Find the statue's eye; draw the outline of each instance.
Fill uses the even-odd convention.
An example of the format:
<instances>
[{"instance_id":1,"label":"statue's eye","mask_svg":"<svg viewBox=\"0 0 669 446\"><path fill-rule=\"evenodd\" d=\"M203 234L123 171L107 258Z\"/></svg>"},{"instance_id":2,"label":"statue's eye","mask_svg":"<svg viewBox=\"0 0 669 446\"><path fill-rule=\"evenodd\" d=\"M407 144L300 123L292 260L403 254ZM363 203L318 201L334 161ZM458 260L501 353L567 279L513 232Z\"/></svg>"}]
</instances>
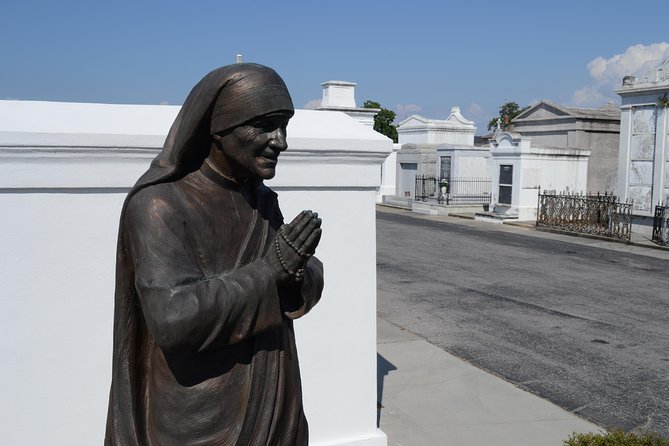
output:
<instances>
[{"instance_id":1,"label":"statue's eye","mask_svg":"<svg viewBox=\"0 0 669 446\"><path fill-rule=\"evenodd\" d=\"M269 117L263 117L257 120L250 122L252 126L259 131L267 133L274 132L276 129L281 128L285 129L289 120L283 116L271 116Z\"/></svg>"},{"instance_id":2,"label":"statue's eye","mask_svg":"<svg viewBox=\"0 0 669 446\"><path fill-rule=\"evenodd\" d=\"M263 132L269 132L273 131L276 127L274 123L268 120L261 120L259 121L253 122L252 126Z\"/></svg>"}]
</instances>

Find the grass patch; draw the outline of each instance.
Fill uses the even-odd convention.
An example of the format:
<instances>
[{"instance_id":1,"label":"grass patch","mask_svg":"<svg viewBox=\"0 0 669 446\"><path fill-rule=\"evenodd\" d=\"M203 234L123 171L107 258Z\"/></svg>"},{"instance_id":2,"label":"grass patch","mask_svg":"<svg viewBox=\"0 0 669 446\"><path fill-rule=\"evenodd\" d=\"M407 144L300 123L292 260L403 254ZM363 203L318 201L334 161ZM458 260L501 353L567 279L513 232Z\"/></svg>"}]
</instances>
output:
<instances>
[{"instance_id":1,"label":"grass patch","mask_svg":"<svg viewBox=\"0 0 669 446\"><path fill-rule=\"evenodd\" d=\"M669 446L669 440L663 438L657 434L653 433L645 433L625 432L621 430L614 430L609 432L601 434L585 433L573 433L568 440L564 441L564 446Z\"/></svg>"}]
</instances>

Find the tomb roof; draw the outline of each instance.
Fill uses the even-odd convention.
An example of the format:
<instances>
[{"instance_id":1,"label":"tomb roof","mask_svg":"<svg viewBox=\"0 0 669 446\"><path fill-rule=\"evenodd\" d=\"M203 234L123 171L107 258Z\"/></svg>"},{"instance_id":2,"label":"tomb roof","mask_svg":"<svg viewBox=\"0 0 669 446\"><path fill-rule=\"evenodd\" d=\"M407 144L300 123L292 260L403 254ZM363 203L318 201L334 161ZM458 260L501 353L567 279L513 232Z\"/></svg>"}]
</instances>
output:
<instances>
[{"instance_id":1,"label":"tomb roof","mask_svg":"<svg viewBox=\"0 0 669 446\"><path fill-rule=\"evenodd\" d=\"M570 107L558 104L549 100L541 100L524 111L514 118L511 122L521 122L535 120L553 119L562 117L582 119L595 119L616 120L620 120L620 109L614 104L610 102L598 108Z\"/></svg>"}]
</instances>

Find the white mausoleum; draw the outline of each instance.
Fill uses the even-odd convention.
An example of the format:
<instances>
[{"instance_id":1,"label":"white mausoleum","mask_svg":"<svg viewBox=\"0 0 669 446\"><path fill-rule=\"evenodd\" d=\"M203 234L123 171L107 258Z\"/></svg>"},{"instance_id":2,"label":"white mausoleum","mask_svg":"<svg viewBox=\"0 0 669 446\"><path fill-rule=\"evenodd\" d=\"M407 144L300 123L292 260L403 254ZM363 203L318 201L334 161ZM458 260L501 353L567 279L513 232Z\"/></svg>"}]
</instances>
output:
<instances>
[{"instance_id":1,"label":"white mausoleum","mask_svg":"<svg viewBox=\"0 0 669 446\"><path fill-rule=\"evenodd\" d=\"M120 210L127 192L158 152L180 107L164 106L87 104L19 101L0 101L0 233L4 234L0 264L3 310L0 314L0 356L2 439L4 444L19 445L61 444L86 446L103 443L111 374L115 255ZM311 445L386 446L386 436L377 429L376 340L376 261L375 206L381 164L392 150L392 141L342 113L297 110L289 125L288 150L280 155L277 176L267 183L278 193L283 214L289 219L303 209L317 210L322 218L323 237L316 253L325 267L325 287L321 301L306 317L295 322L304 394L304 407L309 423Z\"/></svg>"},{"instance_id":2,"label":"white mausoleum","mask_svg":"<svg viewBox=\"0 0 669 446\"><path fill-rule=\"evenodd\" d=\"M522 221L536 219L539 191L547 191L573 193L586 193L589 151L571 148L546 147L534 146L531 142L531 138L523 137L516 133L500 132L490 142L490 150L492 157L492 209L495 214L502 214L515 217Z\"/></svg>"},{"instance_id":3,"label":"white mausoleum","mask_svg":"<svg viewBox=\"0 0 669 446\"><path fill-rule=\"evenodd\" d=\"M321 84L323 88L322 98L320 106L315 109L319 110L340 111L352 117L365 125L372 127L374 126L374 117L381 109L357 107L355 99L355 82L331 80Z\"/></svg>"},{"instance_id":4,"label":"white mausoleum","mask_svg":"<svg viewBox=\"0 0 669 446\"><path fill-rule=\"evenodd\" d=\"M460 113L459 107L455 106L446 120L434 120L415 115L410 116L398 125L398 137L401 148L397 154L396 192L394 197L410 198L414 196L415 179L417 175L432 177L441 174L441 165L438 159L437 148L439 144L450 144L450 147L461 146L474 147L474 136L476 129L474 122L467 119Z\"/></svg>"},{"instance_id":5,"label":"white mausoleum","mask_svg":"<svg viewBox=\"0 0 669 446\"><path fill-rule=\"evenodd\" d=\"M667 59L645 78L639 79L629 76L624 77L622 88L615 91L622 97L622 107L619 156L618 165L618 185L617 192L621 200L633 200L633 213L640 217L650 217L653 213L655 204L666 203L669 197L669 59Z\"/></svg>"},{"instance_id":6,"label":"white mausoleum","mask_svg":"<svg viewBox=\"0 0 669 446\"><path fill-rule=\"evenodd\" d=\"M468 145L474 146L474 137L476 129L474 122L467 119L461 114L459 107L456 106L451 109L451 113L446 120L442 120L428 119L415 114L408 117L398 124L398 142L401 144L409 143L420 144L440 144L444 143Z\"/></svg>"}]
</instances>

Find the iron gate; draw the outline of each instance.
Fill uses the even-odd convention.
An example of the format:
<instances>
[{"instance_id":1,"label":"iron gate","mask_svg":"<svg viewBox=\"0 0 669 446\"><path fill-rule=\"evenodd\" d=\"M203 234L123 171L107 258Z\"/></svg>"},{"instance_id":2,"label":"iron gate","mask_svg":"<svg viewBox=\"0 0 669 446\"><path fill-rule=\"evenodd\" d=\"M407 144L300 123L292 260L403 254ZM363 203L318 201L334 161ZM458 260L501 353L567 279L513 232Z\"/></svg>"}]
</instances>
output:
<instances>
[{"instance_id":1,"label":"iron gate","mask_svg":"<svg viewBox=\"0 0 669 446\"><path fill-rule=\"evenodd\" d=\"M444 178L438 180L434 177L420 176L416 176L415 183L415 194L414 196L416 201L426 201L430 198L436 198L439 203L458 205L484 205L491 203L491 180L488 178L452 178L448 179Z\"/></svg>"},{"instance_id":2,"label":"iron gate","mask_svg":"<svg viewBox=\"0 0 669 446\"><path fill-rule=\"evenodd\" d=\"M437 181L435 177L429 177L421 175L415 177L415 196L414 194L415 201L421 201L425 202L428 198L432 198L435 194L437 189Z\"/></svg>"},{"instance_id":3,"label":"iron gate","mask_svg":"<svg viewBox=\"0 0 669 446\"><path fill-rule=\"evenodd\" d=\"M655 209L652 236L652 241L662 246L666 246L668 241L669 221L668 223L669 216L666 211L666 206L655 205Z\"/></svg>"}]
</instances>

